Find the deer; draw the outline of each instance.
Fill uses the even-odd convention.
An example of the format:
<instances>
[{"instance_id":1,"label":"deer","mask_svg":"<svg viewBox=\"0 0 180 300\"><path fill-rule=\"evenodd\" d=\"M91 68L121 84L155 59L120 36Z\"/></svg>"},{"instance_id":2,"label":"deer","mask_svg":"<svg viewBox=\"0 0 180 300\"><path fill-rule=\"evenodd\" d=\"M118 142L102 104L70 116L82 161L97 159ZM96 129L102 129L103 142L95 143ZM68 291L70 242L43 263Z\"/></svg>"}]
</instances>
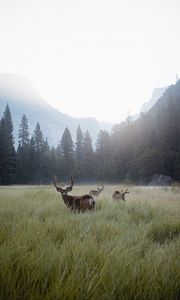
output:
<instances>
[{"instance_id":1,"label":"deer","mask_svg":"<svg viewBox=\"0 0 180 300\"><path fill-rule=\"evenodd\" d=\"M101 192L103 191L104 187L104 185L100 186L102 187L100 189L98 185L97 186L97 190L90 190L89 195L93 196L98 197Z\"/></svg>"},{"instance_id":2,"label":"deer","mask_svg":"<svg viewBox=\"0 0 180 300\"><path fill-rule=\"evenodd\" d=\"M56 176L54 176L53 179L54 185L57 191L60 192L64 201L65 205L73 211L78 213L88 211L94 210L95 206L95 202L92 196L88 194L87 194L80 196L74 196L68 195L68 192L72 191L74 183L72 175L70 178L70 186L68 186L65 188L64 188L57 186L56 181Z\"/></svg>"},{"instance_id":3,"label":"deer","mask_svg":"<svg viewBox=\"0 0 180 300\"><path fill-rule=\"evenodd\" d=\"M120 190L122 191L115 191L112 196L113 200L120 200L125 201L125 194L129 193L128 189L125 190L127 191Z\"/></svg>"}]
</instances>

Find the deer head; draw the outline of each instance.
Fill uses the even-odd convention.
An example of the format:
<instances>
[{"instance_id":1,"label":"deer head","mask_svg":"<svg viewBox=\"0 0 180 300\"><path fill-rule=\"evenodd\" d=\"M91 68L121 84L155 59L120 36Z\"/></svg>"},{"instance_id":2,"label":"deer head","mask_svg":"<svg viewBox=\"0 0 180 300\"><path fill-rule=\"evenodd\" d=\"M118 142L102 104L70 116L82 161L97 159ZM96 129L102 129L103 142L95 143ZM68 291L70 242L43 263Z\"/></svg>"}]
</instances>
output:
<instances>
[{"instance_id":1,"label":"deer head","mask_svg":"<svg viewBox=\"0 0 180 300\"><path fill-rule=\"evenodd\" d=\"M125 194L130 192L128 190L127 188L126 191L121 190L121 197L124 202L125 200Z\"/></svg>"},{"instance_id":2,"label":"deer head","mask_svg":"<svg viewBox=\"0 0 180 300\"><path fill-rule=\"evenodd\" d=\"M92 190L88 193L93 196L98 197L101 192L103 191L104 187L104 185L101 186L101 189L97 184L97 190Z\"/></svg>"},{"instance_id":3,"label":"deer head","mask_svg":"<svg viewBox=\"0 0 180 300\"><path fill-rule=\"evenodd\" d=\"M99 185L97 185L97 189L99 192L103 191L104 187L104 186L103 184L100 188Z\"/></svg>"},{"instance_id":4,"label":"deer head","mask_svg":"<svg viewBox=\"0 0 180 300\"><path fill-rule=\"evenodd\" d=\"M70 175L70 186L65 187L67 188L58 187L56 183L57 178L58 177L54 176L53 177L54 186L55 186L57 191L61 193L61 194L65 196L65 194L66 196L68 192L72 191L74 182L73 179L72 175L71 177Z\"/></svg>"},{"instance_id":5,"label":"deer head","mask_svg":"<svg viewBox=\"0 0 180 300\"><path fill-rule=\"evenodd\" d=\"M125 201L125 194L130 192L128 190L127 188L126 191L120 190L122 191L115 191L112 196L114 200L121 200Z\"/></svg>"}]
</instances>

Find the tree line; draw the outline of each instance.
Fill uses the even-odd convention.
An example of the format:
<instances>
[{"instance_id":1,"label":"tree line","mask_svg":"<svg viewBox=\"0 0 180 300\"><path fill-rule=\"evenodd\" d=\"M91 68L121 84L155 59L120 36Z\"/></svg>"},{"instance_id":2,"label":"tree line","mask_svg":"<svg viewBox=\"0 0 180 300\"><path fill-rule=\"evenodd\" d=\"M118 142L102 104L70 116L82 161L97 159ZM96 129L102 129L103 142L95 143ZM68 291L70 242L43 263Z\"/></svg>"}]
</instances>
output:
<instances>
[{"instance_id":1,"label":"tree line","mask_svg":"<svg viewBox=\"0 0 180 300\"><path fill-rule=\"evenodd\" d=\"M61 181L67 180L72 173L76 177L76 181L83 182L93 182L98 179L97 166L99 167L98 158L100 151L99 143L101 143L100 139L106 138L110 138L109 132L102 131L99 135L96 149L94 150L90 134L87 130L84 134L78 125L76 136L76 143L73 142L69 129L66 127L62 136L56 148L49 146L47 138L44 138L39 122L36 125L32 136L30 137L28 126L28 120L25 114L23 114L20 122L18 136L18 146L16 151L14 145L13 128L13 124L9 105L7 104L0 122L0 184L3 185L16 183L19 184L43 184L51 182L53 174L57 174Z\"/></svg>"},{"instance_id":2,"label":"tree line","mask_svg":"<svg viewBox=\"0 0 180 300\"><path fill-rule=\"evenodd\" d=\"M7 105L0 121L0 184L4 185L16 183L19 184L44 184L52 182L52 175L56 174L61 182L67 180L72 174L78 182L84 183L89 182L120 182L124 181L147 184L155 174L163 174L169 176L176 181L180 181L180 82L178 81L175 85L170 87L154 107L147 113L142 114L138 120L132 121L128 117L126 121L114 126L111 133L104 130L100 131L97 137L95 145L92 144L92 140L88 131L83 133L79 125L77 129L75 142L73 142L69 129L66 127L63 134L56 147L50 147L46 138L44 137L38 121L31 137L28 128L28 119L24 113L21 119L19 128L18 145L17 149L14 148L13 124L9 106Z\"/></svg>"}]
</instances>

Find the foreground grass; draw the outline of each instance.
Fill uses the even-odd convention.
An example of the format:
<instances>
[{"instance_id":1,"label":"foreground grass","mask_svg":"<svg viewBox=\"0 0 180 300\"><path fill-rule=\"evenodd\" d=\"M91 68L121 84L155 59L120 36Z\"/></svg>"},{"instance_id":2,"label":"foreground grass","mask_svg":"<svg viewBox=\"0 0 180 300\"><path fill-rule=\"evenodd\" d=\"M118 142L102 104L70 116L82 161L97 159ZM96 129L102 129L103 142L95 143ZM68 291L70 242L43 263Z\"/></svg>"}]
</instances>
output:
<instances>
[{"instance_id":1,"label":"foreground grass","mask_svg":"<svg viewBox=\"0 0 180 300\"><path fill-rule=\"evenodd\" d=\"M179 300L180 294L179 290L180 284L180 243L180 189L160 189L130 188L131 193L127 195L126 203L114 203L110 198L115 187L109 185L101 195L97 203L97 210L93 213L75 214L70 212L65 206L59 194L51 187L20 187L0 188L0 299L24 299L40 300L53 299L94 299L101 300L122 299L153 300L166 299ZM90 187L79 187L74 189L73 194L87 193Z\"/></svg>"}]
</instances>

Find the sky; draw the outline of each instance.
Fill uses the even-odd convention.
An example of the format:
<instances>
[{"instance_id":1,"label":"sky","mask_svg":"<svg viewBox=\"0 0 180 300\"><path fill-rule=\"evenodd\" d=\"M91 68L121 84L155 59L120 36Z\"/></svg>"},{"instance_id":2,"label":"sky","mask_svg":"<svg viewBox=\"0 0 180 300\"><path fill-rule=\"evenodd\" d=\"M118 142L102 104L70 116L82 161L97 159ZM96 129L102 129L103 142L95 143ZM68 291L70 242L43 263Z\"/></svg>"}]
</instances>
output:
<instances>
[{"instance_id":1,"label":"sky","mask_svg":"<svg viewBox=\"0 0 180 300\"><path fill-rule=\"evenodd\" d=\"M132 115L138 113L143 103L149 100L154 88L167 86L175 83L176 79L175 73L180 74L180 0L37 0L0 0L0 73L17 73L27 78L46 101L61 111L74 117L94 117L101 121L106 121L116 123L123 121L128 114Z\"/></svg>"}]
</instances>

